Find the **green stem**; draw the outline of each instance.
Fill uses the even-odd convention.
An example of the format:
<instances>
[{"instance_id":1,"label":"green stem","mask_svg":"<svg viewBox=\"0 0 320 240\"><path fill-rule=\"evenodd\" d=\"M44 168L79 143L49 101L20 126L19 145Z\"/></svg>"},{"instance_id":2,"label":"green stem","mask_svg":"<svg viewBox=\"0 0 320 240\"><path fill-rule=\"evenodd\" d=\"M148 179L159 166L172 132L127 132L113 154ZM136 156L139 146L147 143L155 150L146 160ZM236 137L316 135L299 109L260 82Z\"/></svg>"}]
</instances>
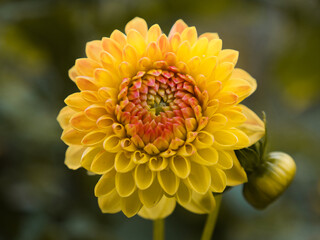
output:
<instances>
[{"instance_id":1,"label":"green stem","mask_svg":"<svg viewBox=\"0 0 320 240\"><path fill-rule=\"evenodd\" d=\"M208 214L207 220L206 221L205 226L203 231L201 240L210 240L213 234L213 233L216 223L220 207L221 204L222 194L220 194L215 196L216 204L216 206L214 210Z\"/></svg>"},{"instance_id":2,"label":"green stem","mask_svg":"<svg viewBox=\"0 0 320 240\"><path fill-rule=\"evenodd\" d=\"M165 226L164 219L157 219L153 221L153 240L162 240L166 239L164 237L165 234L164 233Z\"/></svg>"}]
</instances>

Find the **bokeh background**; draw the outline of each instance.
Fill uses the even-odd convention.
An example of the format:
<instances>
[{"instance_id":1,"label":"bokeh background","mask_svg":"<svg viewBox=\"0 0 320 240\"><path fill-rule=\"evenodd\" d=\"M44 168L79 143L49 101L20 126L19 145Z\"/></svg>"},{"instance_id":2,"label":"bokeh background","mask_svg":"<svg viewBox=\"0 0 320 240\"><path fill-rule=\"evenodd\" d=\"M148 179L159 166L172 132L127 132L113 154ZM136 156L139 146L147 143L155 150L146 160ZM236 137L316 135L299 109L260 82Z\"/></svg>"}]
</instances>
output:
<instances>
[{"instance_id":1,"label":"bokeh background","mask_svg":"<svg viewBox=\"0 0 320 240\"><path fill-rule=\"evenodd\" d=\"M218 32L223 41L223 47L241 51L238 66L245 69L257 79L258 89L245 103L261 115L262 110L267 113L269 132L269 150L282 150L292 155L296 161L298 171L295 179L290 187L279 200L263 211L256 211L244 201L241 187L237 187L225 194L214 238L221 240L249 240L253 239L286 240L320 240L320 160L319 155L320 125L320 2L316 0L263 0L187 1L171 0L63 1L43 0L5 1L0 2L0 201L0 240L53 240L152 239L152 223L139 217L128 219L122 214L104 215L99 210L93 189L98 177L89 175L83 170L71 171L63 164L66 147L60 139L61 130L56 121L57 112L64 106L63 100L66 96L75 91L76 87L67 75L68 69L73 65L76 58L83 57L86 42L108 36L115 29L123 30L126 22L137 16L145 18L150 25L158 23L167 34L172 24L181 17L190 25L195 25L200 33L209 31ZM206 216L192 214L178 206L166 222L166 239L199 239Z\"/></svg>"}]
</instances>

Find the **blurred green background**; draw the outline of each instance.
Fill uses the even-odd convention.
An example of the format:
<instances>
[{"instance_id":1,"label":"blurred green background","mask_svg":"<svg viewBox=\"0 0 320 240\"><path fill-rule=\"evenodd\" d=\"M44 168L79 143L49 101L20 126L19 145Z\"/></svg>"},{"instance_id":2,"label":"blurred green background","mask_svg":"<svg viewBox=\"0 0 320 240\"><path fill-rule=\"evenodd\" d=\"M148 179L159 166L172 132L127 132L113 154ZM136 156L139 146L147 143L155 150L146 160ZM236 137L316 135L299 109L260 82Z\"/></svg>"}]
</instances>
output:
<instances>
[{"instance_id":1,"label":"blurred green background","mask_svg":"<svg viewBox=\"0 0 320 240\"><path fill-rule=\"evenodd\" d=\"M64 106L63 99L77 88L67 76L68 69L73 65L76 58L83 57L86 42L108 36L116 28L123 31L125 24L135 16L144 17L150 25L158 23L167 34L176 19L183 18L187 24L196 26L199 33L210 31L218 32L224 43L224 47L241 51L238 66L248 71L258 80L258 90L245 103L258 113L266 111L269 125L270 150L281 150L289 153L296 161L298 171L295 179L290 187L279 200L263 211L257 211L247 204L241 194L241 187L234 188L225 195L214 238L221 240L249 240L253 239L286 240L320 240L320 162L319 153L320 131L320 2L316 0L271 0L181 1L167 0L67 1L33 0L15 1L0 1L0 205L0 240L47 240L151 239L152 223L137 216L128 220L123 214L105 215L100 212L93 191L98 176L89 176L84 170L70 171L64 164L64 154L66 147L60 139L61 130L56 121L57 112ZM192 214L177 206L175 211L166 221L166 239L199 239L206 216Z\"/></svg>"}]
</instances>

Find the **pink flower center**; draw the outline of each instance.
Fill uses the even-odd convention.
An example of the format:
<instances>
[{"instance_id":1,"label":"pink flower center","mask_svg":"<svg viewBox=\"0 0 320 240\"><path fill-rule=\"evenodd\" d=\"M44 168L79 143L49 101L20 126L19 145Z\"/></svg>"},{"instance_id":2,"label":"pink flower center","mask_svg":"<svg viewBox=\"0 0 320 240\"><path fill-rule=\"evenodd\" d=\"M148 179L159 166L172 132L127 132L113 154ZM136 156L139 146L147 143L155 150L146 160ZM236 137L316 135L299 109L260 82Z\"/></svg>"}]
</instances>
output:
<instances>
[{"instance_id":1,"label":"pink flower center","mask_svg":"<svg viewBox=\"0 0 320 240\"><path fill-rule=\"evenodd\" d=\"M124 78L120 86L120 92L118 96L119 103L116 107L116 116L118 121L124 125L128 135L138 148L143 148L149 144L151 148L155 147L161 152L169 149L176 150L188 140L188 133L197 130L198 122L202 115L202 109L200 106L197 95L199 89L195 86L195 82L191 75L179 73L176 67L170 66L167 70L157 69L153 69L147 72L140 71L132 78ZM157 155L157 151L150 151Z\"/></svg>"}]
</instances>

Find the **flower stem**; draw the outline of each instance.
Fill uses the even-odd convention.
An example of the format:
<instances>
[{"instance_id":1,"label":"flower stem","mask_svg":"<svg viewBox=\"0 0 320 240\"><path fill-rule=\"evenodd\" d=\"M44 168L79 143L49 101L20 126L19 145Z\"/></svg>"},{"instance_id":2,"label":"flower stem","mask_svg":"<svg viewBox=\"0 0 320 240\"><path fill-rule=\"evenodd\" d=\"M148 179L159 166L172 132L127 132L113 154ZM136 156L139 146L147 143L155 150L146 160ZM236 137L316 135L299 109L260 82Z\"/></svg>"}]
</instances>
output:
<instances>
[{"instance_id":1,"label":"flower stem","mask_svg":"<svg viewBox=\"0 0 320 240\"><path fill-rule=\"evenodd\" d=\"M165 226L164 219L157 219L153 221L153 240L162 240L166 239L164 237L165 234L164 233Z\"/></svg>"},{"instance_id":2,"label":"flower stem","mask_svg":"<svg viewBox=\"0 0 320 240\"><path fill-rule=\"evenodd\" d=\"M220 194L215 196L216 204L216 206L214 210L208 214L207 220L206 221L205 226L203 231L201 240L210 240L213 234L213 233L216 223L220 207L222 198L222 194Z\"/></svg>"}]
</instances>

